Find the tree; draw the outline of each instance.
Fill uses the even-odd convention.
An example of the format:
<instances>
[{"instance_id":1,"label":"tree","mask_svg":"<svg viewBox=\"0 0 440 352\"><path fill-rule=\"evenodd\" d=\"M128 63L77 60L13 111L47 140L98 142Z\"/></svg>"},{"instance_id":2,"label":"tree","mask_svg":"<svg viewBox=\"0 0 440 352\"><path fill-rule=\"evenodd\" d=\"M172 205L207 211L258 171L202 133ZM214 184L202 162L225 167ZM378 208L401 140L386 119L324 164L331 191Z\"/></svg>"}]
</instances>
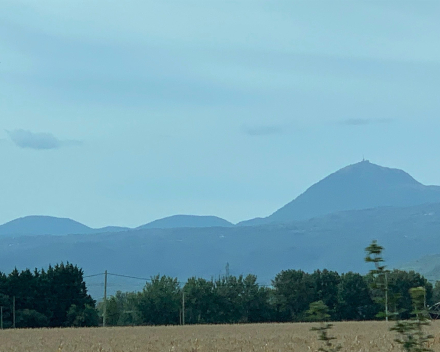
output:
<instances>
[{"instance_id":1,"label":"tree","mask_svg":"<svg viewBox=\"0 0 440 352\"><path fill-rule=\"evenodd\" d=\"M377 311L376 303L371 299L369 287L364 277L357 273L350 272L342 275L338 288L338 300L337 311L341 320L368 320L373 319Z\"/></svg>"},{"instance_id":2,"label":"tree","mask_svg":"<svg viewBox=\"0 0 440 352\"><path fill-rule=\"evenodd\" d=\"M420 274L413 271L408 271L394 270L389 272L388 277L388 283L389 303L395 313L399 313L401 319L409 319L413 308L413 302L410 293L410 289L414 287L423 287L425 290L425 294L423 302L424 305L431 300L432 294L432 285L422 276Z\"/></svg>"},{"instance_id":3,"label":"tree","mask_svg":"<svg viewBox=\"0 0 440 352\"><path fill-rule=\"evenodd\" d=\"M388 322L388 294L387 271L384 269L387 267L382 264L384 261L382 257L382 253L384 249L382 246L378 245L376 240L373 240L369 246L365 248L366 254L365 261L368 263L374 263L375 267L374 269L370 270L370 274L374 277L371 288L382 293L376 300L379 303L383 303L385 311L378 313L378 317L384 317Z\"/></svg>"},{"instance_id":4,"label":"tree","mask_svg":"<svg viewBox=\"0 0 440 352\"><path fill-rule=\"evenodd\" d=\"M150 325L175 325L179 324L179 314L181 307L181 292L177 278L173 278L165 276L161 277L158 275L151 278L151 282L147 282L140 296L138 308L144 323Z\"/></svg>"},{"instance_id":5,"label":"tree","mask_svg":"<svg viewBox=\"0 0 440 352\"><path fill-rule=\"evenodd\" d=\"M48 326L49 320L46 316L34 310L25 309L16 311L16 328L40 328Z\"/></svg>"},{"instance_id":6,"label":"tree","mask_svg":"<svg viewBox=\"0 0 440 352\"><path fill-rule=\"evenodd\" d=\"M87 305L80 307L73 304L69 309L67 313L67 319L65 325L75 327L97 327L99 324L99 316L97 311L94 307Z\"/></svg>"},{"instance_id":7,"label":"tree","mask_svg":"<svg viewBox=\"0 0 440 352\"><path fill-rule=\"evenodd\" d=\"M115 295L107 299L106 315L107 314L106 324L110 326L128 326L141 325L143 321L139 309L139 305L141 294L136 292L125 292L117 291ZM100 316L103 316L103 302L100 302L97 307Z\"/></svg>"},{"instance_id":8,"label":"tree","mask_svg":"<svg viewBox=\"0 0 440 352\"><path fill-rule=\"evenodd\" d=\"M65 265L62 263L53 267L49 266L47 271L35 269L33 272L27 269L20 272L16 268L8 275L0 273L0 303L4 305L4 316L5 326L9 325L13 297L15 297L16 319L16 325L20 327L64 326L68 325L67 315L70 307L73 305L77 306L80 312L85 310L86 304L94 309L95 301L88 295L83 276L83 271L76 266L68 263Z\"/></svg>"},{"instance_id":9,"label":"tree","mask_svg":"<svg viewBox=\"0 0 440 352\"><path fill-rule=\"evenodd\" d=\"M436 304L436 303L440 302L440 281L436 281L433 289L432 294L430 301L429 300L430 305Z\"/></svg>"},{"instance_id":10,"label":"tree","mask_svg":"<svg viewBox=\"0 0 440 352\"><path fill-rule=\"evenodd\" d=\"M118 325L119 320L123 310L123 307L120 307L115 297L113 296L108 299L107 298L106 307L106 324L110 326L114 326Z\"/></svg>"},{"instance_id":11,"label":"tree","mask_svg":"<svg viewBox=\"0 0 440 352\"><path fill-rule=\"evenodd\" d=\"M95 302L88 293L83 277L83 271L75 265L69 263L65 264L61 263L54 266L50 266L46 272L42 271L39 277L39 287L43 290L44 294L41 303L41 312L50 318L50 326L55 327L70 325L70 320L67 319L67 314L73 304L78 308L78 312L83 312L86 306L95 308Z\"/></svg>"},{"instance_id":12,"label":"tree","mask_svg":"<svg viewBox=\"0 0 440 352\"><path fill-rule=\"evenodd\" d=\"M319 301L313 302L309 305L309 308L306 312L310 320L315 321L320 321L320 327L312 327L310 331L317 331L318 335L318 339L323 342L323 346L319 348L319 351L326 352L336 352L343 348L339 345L333 346L332 340L337 339L334 337L329 335L329 331L334 325L329 323L323 323L331 317L328 313L328 308L326 304L321 300Z\"/></svg>"},{"instance_id":13,"label":"tree","mask_svg":"<svg viewBox=\"0 0 440 352\"><path fill-rule=\"evenodd\" d=\"M243 277L241 274L239 277L231 276L220 278L214 281L214 285L213 306L216 323L237 323L241 322L245 313L245 309L243 299Z\"/></svg>"},{"instance_id":14,"label":"tree","mask_svg":"<svg viewBox=\"0 0 440 352\"><path fill-rule=\"evenodd\" d=\"M337 272L325 270L317 270L310 276L313 282L315 294L313 299L316 301L323 301L328 308L328 312L333 320L339 318L336 311L338 302L338 286L341 280L340 276Z\"/></svg>"},{"instance_id":15,"label":"tree","mask_svg":"<svg viewBox=\"0 0 440 352\"><path fill-rule=\"evenodd\" d=\"M12 325L12 321L11 317L12 311L11 309L12 305L12 299L8 296L4 294L0 293L0 306L3 307L3 324L4 328L8 328Z\"/></svg>"},{"instance_id":16,"label":"tree","mask_svg":"<svg viewBox=\"0 0 440 352\"><path fill-rule=\"evenodd\" d=\"M277 319L280 321L298 321L305 318L305 313L310 303L314 301L314 284L310 274L308 274L301 270L285 270L278 274L272 282L274 287L274 295L277 312Z\"/></svg>"},{"instance_id":17,"label":"tree","mask_svg":"<svg viewBox=\"0 0 440 352\"><path fill-rule=\"evenodd\" d=\"M191 277L188 280L184 287L185 294L186 308L185 314L187 323L191 324L214 323L215 321L215 314L216 310L214 306L214 282L199 278Z\"/></svg>"},{"instance_id":18,"label":"tree","mask_svg":"<svg viewBox=\"0 0 440 352\"><path fill-rule=\"evenodd\" d=\"M258 322L266 322L271 320L273 314L270 302L272 291L271 289L259 286L257 282L257 277L254 275L247 275L243 281L243 295L242 293L243 301L243 315L241 322L257 323Z\"/></svg>"},{"instance_id":19,"label":"tree","mask_svg":"<svg viewBox=\"0 0 440 352\"><path fill-rule=\"evenodd\" d=\"M424 287L416 287L409 290L413 305L413 309L412 313L413 317L410 321L397 321L394 326L389 330L396 331L400 336L394 340L400 344L405 351L410 352L429 352L433 350L426 347L426 343L434 336L424 334L423 327L431 324L427 318L428 314L424 306L424 302L426 293Z\"/></svg>"},{"instance_id":20,"label":"tree","mask_svg":"<svg viewBox=\"0 0 440 352\"><path fill-rule=\"evenodd\" d=\"M142 321L141 314L139 310L139 303L141 295L140 293L134 292L123 293L118 291L115 296L120 312L118 324L123 326L130 325L141 325Z\"/></svg>"}]
</instances>

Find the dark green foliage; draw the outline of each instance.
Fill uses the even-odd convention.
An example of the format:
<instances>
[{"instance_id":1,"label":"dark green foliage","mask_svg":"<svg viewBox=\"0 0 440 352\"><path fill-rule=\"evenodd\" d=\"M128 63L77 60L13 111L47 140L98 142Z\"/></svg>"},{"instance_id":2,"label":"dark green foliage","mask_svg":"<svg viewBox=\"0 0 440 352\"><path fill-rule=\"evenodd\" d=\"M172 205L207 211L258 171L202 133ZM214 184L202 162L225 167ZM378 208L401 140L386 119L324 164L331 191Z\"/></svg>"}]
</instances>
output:
<instances>
[{"instance_id":1,"label":"dark green foliage","mask_svg":"<svg viewBox=\"0 0 440 352\"><path fill-rule=\"evenodd\" d=\"M40 302L43 309L42 312L50 318L50 326L59 326L68 325L67 320L67 313L71 306L75 305L82 310L87 305L94 307L96 302L87 294L87 290L83 278L83 273L81 269L69 263L65 265L62 263L53 267L49 266L47 272L42 271L39 278L40 286L46 288L40 298Z\"/></svg>"},{"instance_id":2,"label":"dark green foliage","mask_svg":"<svg viewBox=\"0 0 440 352\"><path fill-rule=\"evenodd\" d=\"M278 274L273 282L274 290L274 297L277 313L276 317L278 321L300 321L306 318L304 313L311 302L321 300L328 306L330 314L333 319L337 319L338 315L336 311L338 303L338 286L340 282L340 277L338 273L326 270L322 271L318 270L311 274L306 273L300 270L287 270Z\"/></svg>"},{"instance_id":3,"label":"dark green foliage","mask_svg":"<svg viewBox=\"0 0 440 352\"><path fill-rule=\"evenodd\" d=\"M192 324L212 323L215 322L216 312L217 308L214 305L215 285L213 281L209 281L202 278L193 278L188 279L188 280L184 287L186 302L186 322Z\"/></svg>"},{"instance_id":4,"label":"dark green foliage","mask_svg":"<svg viewBox=\"0 0 440 352\"><path fill-rule=\"evenodd\" d=\"M429 305L432 305L437 303L440 302L440 281L436 281L436 282L433 288L432 289L432 295L430 300L428 300Z\"/></svg>"},{"instance_id":5,"label":"dark green foliage","mask_svg":"<svg viewBox=\"0 0 440 352\"><path fill-rule=\"evenodd\" d=\"M220 324L262 322L281 322L310 320L310 314L306 314L312 303L321 301L326 307L327 318L331 320L373 320L382 307L372 299L374 290L368 284L374 279L372 275L363 276L357 273L350 272L342 275L328 270L318 270L311 274L298 270L287 270L279 273L273 281L273 287L262 287L257 282L257 277L253 275L221 277L215 280L208 280L201 278L190 278L182 288L175 278L154 276L141 293L118 293L107 300L107 321L109 325L171 325L178 324L182 316L182 298L185 293L185 324ZM390 292L394 295L412 285L422 283L428 285L423 277L412 272L407 273L396 270L390 273ZM395 300L395 308L400 311L405 309L406 299ZM102 303L98 309L102 312ZM399 297L406 297L403 292Z\"/></svg>"},{"instance_id":6,"label":"dark green foliage","mask_svg":"<svg viewBox=\"0 0 440 352\"><path fill-rule=\"evenodd\" d=\"M254 275L248 275L243 281L243 289L242 298L243 312L241 322L255 323L260 322L270 321L273 314L270 302L272 295L272 291L267 288L259 286L257 282L257 277Z\"/></svg>"},{"instance_id":7,"label":"dark green foliage","mask_svg":"<svg viewBox=\"0 0 440 352\"><path fill-rule=\"evenodd\" d=\"M83 307L80 307L73 304L69 309L67 313L67 318L66 325L74 327L95 327L99 325L99 318L97 310L93 307L87 304Z\"/></svg>"},{"instance_id":8,"label":"dark green foliage","mask_svg":"<svg viewBox=\"0 0 440 352\"><path fill-rule=\"evenodd\" d=\"M4 328L8 328L13 325L12 324L12 317L11 319L12 313L12 301L9 296L8 296L4 294L0 293L0 306L3 307L3 324Z\"/></svg>"},{"instance_id":9,"label":"dark green foliage","mask_svg":"<svg viewBox=\"0 0 440 352\"><path fill-rule=\"evenodd\" d=\"M62 263L53 267L49 266L47 271L43 270L39 271L35 269L33 273L28 269L21 271L15 269L7 276L0 273L0 303L3 308L3 315L4 327L12 327L12 301L15 296L16 308L16 327L55 327L75 325L80 326L97 326L97 314L94 308L96 303L88 294L83 278L83 271L70 263L64 264ZM75 319L71 310L72 305L76 307L75 311L79 316L74 325Z\"/></svg>"},{"instance_id":10,"label":"dark green foliage","mask_svg":"<svg viewBox=\"0 0 440 352\"><path fill-rule=\"evenodd\" d=\"M338 288L338 305L337 309L340 320L367 320L374 319L378 308L371 298L369 287L364 277L357 273L350 272L342 275Z\"/></svg>"},{"instance_id":11,"label":"dark green foliage","mask_svg":"<svg viewBox=\"0 0 440 352\"><path fill-rule=\"evenodd\" d=\"M18 310L16 313L16 328L36 328L47 327L49 324L49 319L44 315L34 310L25 309L23 310Z\"/></svg>"},{"instance_id":12,"label":"dark green foliage","mask_svg":"<svg viewBox=\"0 0 440 352\"><path fill-rule=\"evenodd\" d=\"M395 341L399 343L406 352L428 352L433 351L426 347L427 342L434 336L424 334L423 326L429 326L428 314L424 307L426 294L424 287L415 287L408 290L412 300L413 310L411 313L413 319L406 321L397 321L394 326L389 330L395 331L400 335Z\"/></svg>"},{"instance_id":13,"label":"dark green foliage","mask_svg":"<svg viewBox=\"0 0 440 352\"><path fill-rule=\"evenodd\" d=\"M408 272L399 270L394 270L388 273L388 284L389 306L391 311L396 313L401 319L409 319L413 308L413 304L409 289L416 287L423 287L426 291L423 298L423 305L425 305L425 297L427 302L431 301L433 289L431 284L423 277L418 273L411 271Z\"/></svg>"},{"instance_id":14,"label":"dark green foliage","mask_svg":"<svg viewBox=\"0 0 440 352\"><path fill-rule=\"evenodd\" d=\"M107 299L107 315L106 324L109 326L118 326L137 325L141 325L143 322L139 308L141 293L136 293L132 292L124 293L118 290L115 295ZM103 314L103 302L100 302L97 307L97 308L101 317Z\"/></svg>"},{"instance_id":15,"label":"dark green foliage","mask_svg":"<svg viewBox=\"0 0 440 352\"><path fill-rule=\"evenodd\" d=\"M277 312L277 320L282 321L299 321L305 319L305 312L308 308L310 303L314 301L315 289L313 279L311 275L300 270L286 270L276 275L275 279L273 281L275 301Z\"/></svg>"},{"instance_id":16,"label":"dark green foliage","mask_svg":"<svg viewBox=\"0 0 440 352\"><path fill-rule=\"evenodd\" d=\"M158 275L152 278L141 293L119 293L107 299L107 325L112 326L135 325L175 325L180 323L182 318L182 299L185 294L185 324L199 324L277 322L309 320L316 302L321 302L326 308L325 319L334 320L372 320L381 307L372 299L378 291L368 285L378 278L370 274L365 276L350 272L342 275L328 270L317 270L311 274L300 270L286 270L275 276L272 287L265 287L258 284L257 277L253 275L220 277L216 279L189 278L183 288L176 278ZM84 283L82 270L70 264L62 264L40 271L21 271L15 270L7 276L0 272L0 304L3 308L4 328L12 327L12 297L16 296L17 327L68 326L97 326L99 322L99 315L94 307L94 301L88 294ZM389 273L389 294L396 299L391 301L394 311L402 312L403 318L411 309L411 300L407 289L414 286L426 286L426 298L428 302L432 300L432 287L420 274L395 270ZM98 307L99 314L103 314L103 302ZM313 319L319 320L316 315Z\"/></svg>"},{"instance_id":17,"label":"dark green foliage","mask_svg":"<svg viewBox=\"0 0 440 352\"><path fill-rule=\"evenodd\" d=\"M177 279L165 276L161 276L157 275L151 279L151 282L148 282L145 287L139 298L139 311L145 324L152 325L175 325L179 324L179 320L182 296L179 284Z\"/></svg>"},{"instance_id":18,"label":"dark green foliage","mask_svg":"<svg viewBox=\"0 0 440 352\"><path fill-rule=\"evenodd\" d=\"M209 281L199 278L190 278L185 285L184 289L186 297L186 307L185 311L187 323L234 323L257 322L270 321L272 313L270 302L271 290L258 285L256 276L252 275L248 275L244 279L242 275L238 277L231 276Z\"/></svg>"},{"instance_id":19,"label":"dark green foliage","mask_svg":"<svg viewBox=\"0 0 440 352\"><path fill-rule=\"evenodd\" d=\"M321 271L317 269L312 275L312 280L314 283L314 289L315 293L313 299L317 301L322 301L328 308L328 312L332 320L338 319L337 308L339 300L338 297L339 287L341 280L341 276L337 272L331 271L325 269Z\"/></svg>"}]
</instances>

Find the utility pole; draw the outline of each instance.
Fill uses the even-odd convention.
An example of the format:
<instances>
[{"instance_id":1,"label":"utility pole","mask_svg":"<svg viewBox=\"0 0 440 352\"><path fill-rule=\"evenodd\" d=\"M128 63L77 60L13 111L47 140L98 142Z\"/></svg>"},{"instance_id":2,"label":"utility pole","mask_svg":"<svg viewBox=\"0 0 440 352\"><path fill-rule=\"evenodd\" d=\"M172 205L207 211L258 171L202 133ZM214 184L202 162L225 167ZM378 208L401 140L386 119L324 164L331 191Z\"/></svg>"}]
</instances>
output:
<instances>
[{"instance_id":1,"label":"utility pole","mask_svg":"<svg viewBox=\"0 0 440 352\"><path fill-rule=\"evenodd\" d=\"M426 311L427 306L426 297L426 285L424 288L424 308Z\"/></svg>"},{"instance_id":2,"label":"utility pole","mask_svg":"<svg viewBox=\"0 0 440 352\"><path fill-rule=\"evenodd\" d=\"M107 270L105 270L104 290L104 298L103 315L103 327L107 326L106 325L107 306Z\"/></svg>"},{"instance_id":3,"label":"utility pole","mask_svg":"<svg viewBox=\"0 0 440 352\"><path fill-rule=\"evenodd\" d=\"M15 303L16 300L14 295L13 297L13 327L15 330L16 326L16 318L15 305L16 301Z\"/></svg>"},{"instance_id":4,"label":"utility pole","mask_svg":"<svg viewBox=\"0 0 440 352\"><path fill-rule=\"evenodd\" d=\"M186 292L182 291L183 292L182 299L182 325L185 325L185 293Z\"/></svg>"},{"instance_id":5,"label":"utility pole","mask_svg":"<svg viewBox=\"0 0 440 352\"><path fill-rule=\"evenodd\" d=\"M388 286L387 271L385 271L385 308L386 320L388 323Z\"/></svg>"},{"instance_id":6,"label":"utility pole","mask_svg":"<svg viewBox=\"0 0 440 352\"><path fill-rule=\"evenodd\" d=\"M3 329L3 306L1 306L0 309L0 317L1 315L0 320L1 324L0 326L2 331Z\"/></svg>"}]
</instances>

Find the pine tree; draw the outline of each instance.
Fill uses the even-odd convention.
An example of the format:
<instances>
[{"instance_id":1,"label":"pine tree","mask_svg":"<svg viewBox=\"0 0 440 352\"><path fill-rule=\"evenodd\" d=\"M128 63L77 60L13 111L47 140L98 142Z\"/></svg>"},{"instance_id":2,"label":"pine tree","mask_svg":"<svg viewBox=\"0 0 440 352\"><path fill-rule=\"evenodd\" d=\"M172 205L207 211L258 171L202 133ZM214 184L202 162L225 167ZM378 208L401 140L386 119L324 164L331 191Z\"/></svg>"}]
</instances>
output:
<instances>
[{"instance_id":1,"label":"pine tree","mask_svg":"<svg viewBox=\"0 0 440 352\"><path fill-rule=\"evenodd\" d=\"M335 345L331 342L337 338L329 335L329 331L334 325L326 322L324 322L330 318L330 316L328 313L328 308L326 304L322 301L318 301L310 304L309 306L309 310L306 312L310 320L316 321L320 321L320 327L312 327L310 331L317 331L318 335L318 340L323 341L323 345L317 350L323 352L338 352L342 347L339 345Z\"/></svg>"},{"instance_id":2,"label":"pine tree","mask_svg":"<svg viewBox=\"0 0 440 352\"><path fill-rule=\"evenodd\" d=\"M378 245L376 240L371 241L373 242L364 250L368 253L367 254L364 260L368 263L374 263L375 269L370 270L373 280L371 284L371 288L380 292L380 296L375 298L377 302L384 305L384 312L380 312L376 317L384 317L388 321L389 312L388 311L388 287L387 278L388 272L385 268L387 267L381 263L385 262L384 261L382 255L384 249L382 246Z\"/></svg>"},{"instance_id":3,"label":"pine tree","mask_svg":"<svg viewBox=\"0 0 440 352\"><path fill-rule=\"evenodd\" d=\"M418 287L416 288L411 288L410 293L413 304L412 319L408 321L397 321L395 325L389 330L396 331L400 336L395 341L401 345L405 352L431 352L433 351L425 346L433 336L431 335L426 335L422 328L425 326L429 326L431 322L427 319L428 313L424 307L425 289L424 287Z\"/></svg>"}]
</instances>

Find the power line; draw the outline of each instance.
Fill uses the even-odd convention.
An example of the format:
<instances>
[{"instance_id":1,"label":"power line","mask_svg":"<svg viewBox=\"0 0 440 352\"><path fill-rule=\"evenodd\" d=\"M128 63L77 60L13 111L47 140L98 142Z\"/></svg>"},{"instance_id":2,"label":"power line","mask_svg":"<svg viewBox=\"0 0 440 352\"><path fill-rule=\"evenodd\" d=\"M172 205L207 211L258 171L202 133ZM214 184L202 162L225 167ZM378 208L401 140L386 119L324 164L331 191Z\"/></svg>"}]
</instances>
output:
<instances>
[{"instance_id":1,"label":"power line","mask_svg":"<svg viewBox=\"0 0 440 352\"><path fill-rule=\"evenodd\" d=\"M91 275L83 276L83 278L88 278L95 277L103 275L105 275L105 273L98 273L100 274L95 274Z\"/></svg>"},{"instance_id":2,"label":"power line","mask_svg":"<svg viewBox=\"0 0 440 352\"><path fill-rule=\"evenodd\" d=\"M135 279L140 280L148 281L152 281L151 278L147 278L139 277L124 275L120 274L108 273L108 275L120 277L127 278Z\"/></svg>"}]
</instances>

